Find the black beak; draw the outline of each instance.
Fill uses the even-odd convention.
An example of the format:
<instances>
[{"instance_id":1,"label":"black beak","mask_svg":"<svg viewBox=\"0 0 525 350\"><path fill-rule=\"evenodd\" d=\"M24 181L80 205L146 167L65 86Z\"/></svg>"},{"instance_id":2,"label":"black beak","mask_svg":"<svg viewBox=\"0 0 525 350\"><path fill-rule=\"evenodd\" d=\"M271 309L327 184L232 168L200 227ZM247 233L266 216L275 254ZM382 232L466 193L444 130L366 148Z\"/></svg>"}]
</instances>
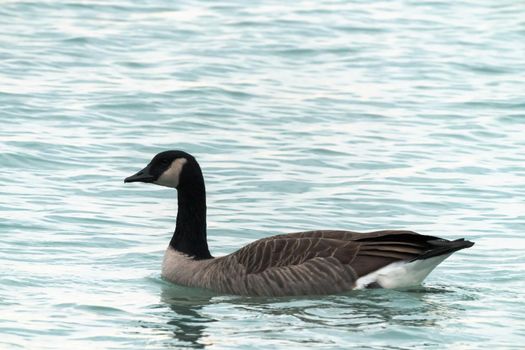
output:
<instances>
[{"instance_id":1,"label":"black beak","mask_svg":"<svg viewBox=\"0 0 525 350\"><path fill-rule=\"evenodd\" d=\"M135 174L124 179L125 184L126 183L133 182L151 182L154 180L154 176L150 174L150 164L143 169Z\"/></svg>"}]
</instances>

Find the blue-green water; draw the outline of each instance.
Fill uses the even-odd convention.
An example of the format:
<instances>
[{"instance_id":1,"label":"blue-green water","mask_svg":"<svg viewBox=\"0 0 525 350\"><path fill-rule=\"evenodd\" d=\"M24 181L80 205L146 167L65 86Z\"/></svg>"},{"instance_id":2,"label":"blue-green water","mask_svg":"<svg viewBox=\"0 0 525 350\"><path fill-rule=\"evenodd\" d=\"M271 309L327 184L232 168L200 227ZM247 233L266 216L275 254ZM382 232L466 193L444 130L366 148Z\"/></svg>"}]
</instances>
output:
<instances>
[{"instance_id":1,"label":"blue-green water","mask_svg":"<svg viewBox=\"0 0 525 350\"><path fill-rule=\"evenodd\" d=\"M155 349L191 347L217 349L257 348L360 349L496 349L521 348L525 342L525 8L521 1L286 1L225 2L167 1L3 1L0 8L0 349ZM160 279L160 261L174 226L176 192L154 186L124 185L122 179L144 166L153 154L166 149L184 149L199 158L207 180L210 248L215 255L226 254L251 241L268 235L318 228L334 228L354 230L407 229L451 239L465 237L476 242L474 248L457 253L430 275L422 288L409 291L376 290L321 297L267 299L212 295L171 285Z\"/></svg>"}]
</instances>

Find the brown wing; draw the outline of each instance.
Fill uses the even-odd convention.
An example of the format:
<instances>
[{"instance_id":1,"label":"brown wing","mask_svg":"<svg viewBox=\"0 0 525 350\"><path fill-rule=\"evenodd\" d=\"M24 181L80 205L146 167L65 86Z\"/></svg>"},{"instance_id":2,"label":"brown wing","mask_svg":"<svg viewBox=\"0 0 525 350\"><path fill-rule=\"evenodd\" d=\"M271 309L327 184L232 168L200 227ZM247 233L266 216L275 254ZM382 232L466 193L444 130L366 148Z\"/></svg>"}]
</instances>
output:
<instances>
[{"instance_id":1,"label":"brown wing","mask_svg":"<svg viewBox=\"0 0 525 350\"><path fill-rule=\"evenodd\" d=\"M324 294L351 290L358 278L395 261L416 259L435 246L430 242L440 239L430 236L425 236L409 231L380 231L368 233L360 233L345 231L308 231L265 238L250 244L229 256L229 259L234 259L245 276L242 294L279 295Z\"/></svg>"},{"instance_id":2,"label":"brown wing","mask_svg":"<svg viewBox=\"0 0 525 350\"><path fill-rule=\"evenodd\" d=\"M412 231L404 230L383 230L364 233L340 230L317 230L313 231L308 231L278 235L262 239L287 238L329 238L348 241L360 240L373 239L385 236L389 236L406 235L407 240L412 240L419 241L422 237L424 240L429 239L440 239L436 237L422 235Z\"/></svg>"},{"instance_id":3,"label":"brown wing","mask_svg":"<svg viewBox=\"0 0 525 350\"><path fill-rule=\"evenodd\" d=\"M242 290L237 290L241 294L267 296L313 295L330 294L343 292L353 289L357 277L351 267L347 264L343 264L334 257L315 257L297 265L272 267L258 273L246 274L237 286L242 286Z\"/></svg>"},{"instance_id":4,"label":"brown wing","mask_svg":"<svg viewBox=\"0 0 525 350\"><path fill-rule=\"evenodd\" d=\"M358 276L368 273L371 269L361 268L365 265L362 257L366 256L368 261L383 260L387 264L395 260L409 260L414 258L431 248L430 242L439 238L421 235L410 231L379 231L367 233L361 233L346 231L308 231L265 238L254 242L234 253L239 263L245 267L247 273L259 273L268 268L284 266L297 265L314 258L334 257L342 264L356 265L357 270L362 271Z\"/></svg>"},{"instance_id":5,"label":"brown wing","mask_svg":"<svg viewBox=\"0 0 525 350\"><path fill-rule=\"evenodd\" d=\"M345 241L334 239L325 238L281 237L277 236L273 239L263 239L248 245L234 253L239 263L244 266L248 274L255 273L259 273L269 268L296 265L301 264L313 258L321 258L334 257L342 263L349 263L354 257L357 252L358 245L351 241Z\"/></svg>"}]
</instances>

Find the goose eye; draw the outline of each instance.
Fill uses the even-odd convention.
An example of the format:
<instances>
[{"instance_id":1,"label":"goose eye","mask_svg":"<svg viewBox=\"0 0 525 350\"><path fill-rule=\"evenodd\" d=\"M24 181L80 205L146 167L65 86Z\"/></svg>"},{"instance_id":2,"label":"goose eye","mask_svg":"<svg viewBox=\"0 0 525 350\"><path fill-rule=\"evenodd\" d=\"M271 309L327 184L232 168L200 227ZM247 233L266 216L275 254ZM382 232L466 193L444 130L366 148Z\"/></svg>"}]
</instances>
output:
<instances>
[{"instance_id":1,"label":"goose eye","mask_svg":"<svg viewBox=\"0 0 525 350\"><path fill-rule=\"evenodd\" d=\"M168 160L166 159L162 159L161 162L161 164L165 164L163 165L168 164Z\"/></svg>"}]
</instances>

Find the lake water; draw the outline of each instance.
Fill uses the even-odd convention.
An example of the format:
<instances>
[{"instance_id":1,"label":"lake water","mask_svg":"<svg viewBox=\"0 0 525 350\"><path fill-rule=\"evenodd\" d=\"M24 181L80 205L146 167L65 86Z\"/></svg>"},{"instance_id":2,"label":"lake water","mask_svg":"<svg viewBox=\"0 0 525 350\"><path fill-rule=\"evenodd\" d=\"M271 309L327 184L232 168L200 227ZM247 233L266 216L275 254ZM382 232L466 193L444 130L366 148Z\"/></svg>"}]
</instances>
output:
<instances>
[{"instance_id":1,"label":"lake water","mask_svg":"<svg viewBox=\"0 0 525 350\"><path fill-rule=\"evenodd\" d=\"M3 1L0 10L0 349L136 349L195 348L222 349L367 349L521 349L525 341L525 7L518 1L225 1ZM422 287L407 291L367 290L332 296L264 299L212 294L171 285L160 278L160 263L175 224L176 192L161 187L123 183L123 179L144 166L157 151L180 148L194 154L201 163L207 184L209 245L214 256L226 254L253 240L275 234L322 228L356 230L407 229L451 239L464 237L477 243L473 248L456 253L429 276Z\"/></svg>"}]
</instances>

